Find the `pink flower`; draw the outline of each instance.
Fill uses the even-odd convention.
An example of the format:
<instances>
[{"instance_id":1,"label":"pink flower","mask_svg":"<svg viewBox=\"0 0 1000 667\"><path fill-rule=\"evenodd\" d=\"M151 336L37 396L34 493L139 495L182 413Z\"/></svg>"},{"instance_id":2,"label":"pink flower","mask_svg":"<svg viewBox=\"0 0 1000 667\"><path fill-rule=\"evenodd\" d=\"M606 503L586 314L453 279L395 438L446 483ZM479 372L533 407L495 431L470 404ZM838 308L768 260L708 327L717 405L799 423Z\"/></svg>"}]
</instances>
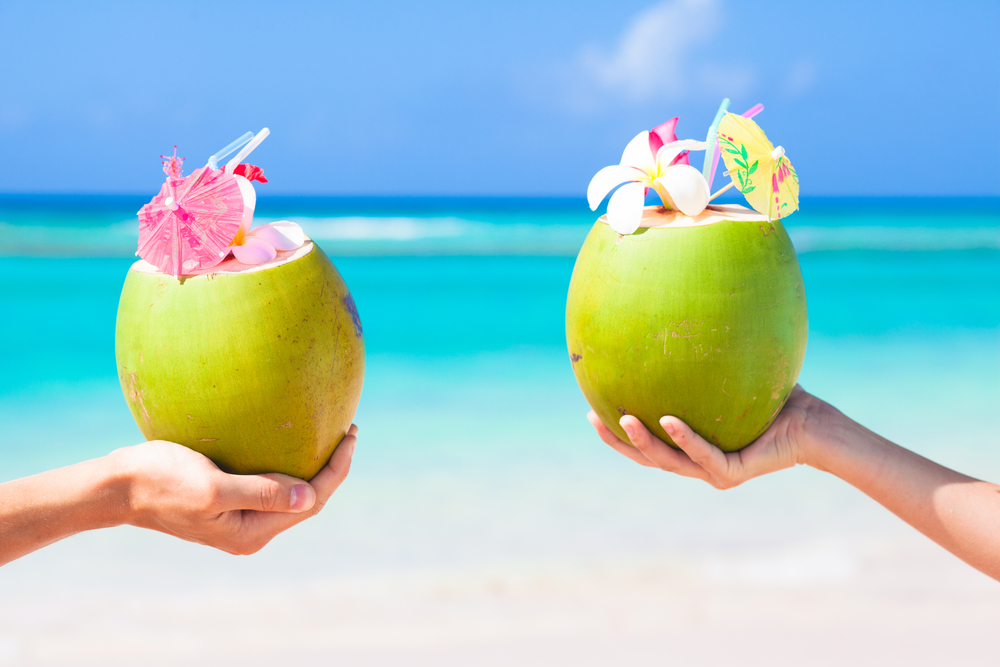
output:
<instances>
[{"instance_id":1,"label":"pink flower","mask_svg":"<svg viewBox=\"0 0 1000 667\"><path fill-rule=\"evenodd\" d=\"M245 233L242 226L232 246L232 252L236 259L244 264L253 265L263 264L274 259L279 251L288 251L297 249L307 240L303 231L299 225L290 221L280 221L256 227Z\"/></svg>"}]
</instances>

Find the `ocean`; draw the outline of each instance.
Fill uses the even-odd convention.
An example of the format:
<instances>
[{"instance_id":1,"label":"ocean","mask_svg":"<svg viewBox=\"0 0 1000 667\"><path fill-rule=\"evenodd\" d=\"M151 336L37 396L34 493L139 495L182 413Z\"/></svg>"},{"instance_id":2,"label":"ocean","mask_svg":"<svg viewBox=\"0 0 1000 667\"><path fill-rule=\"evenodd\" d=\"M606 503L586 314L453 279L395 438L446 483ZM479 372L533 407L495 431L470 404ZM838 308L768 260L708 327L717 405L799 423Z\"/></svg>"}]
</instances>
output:
<instances>
[{"instance_id":1,"label":"ocean","mask_svg":"<svg viewBox=\"0 0 1000 667\"><path fill-rule=\"evenodd\" d=\"M329 254L352 290L365 330L368 370L358 415L359 442L351 475L323 514L281 536L255 557L237 558L132 528L78 535L0 569L0 664L264 664L276 657L338 657L339 664L604 664L614 659L644 664L802 664L797 642L830 642L829 665L876 655L883 664L931 664L936 659L987 665L985 634L1000 618L996 584L954 559L840 480L806 468L784 471L726 492L635 465L600 442L584 418L587 406L575 383L564 341L564 303L576 253L596 217L580 199L320 198L259 197L255 222L294 219ZM799 255L808 298L810 338L800 384L866 426L915 451L979 478L1000 482L1000 199L805 199L786 225ZM2 195L0 201L0 342L6 353L0 372L0 482L82 460L143 440L122 399L113 358L118 294L135 251L138 197ZM732 631L713 641L713 630L723 626ZM705 659L707 640L718 659Z\"/></svg>"}]
</instances>

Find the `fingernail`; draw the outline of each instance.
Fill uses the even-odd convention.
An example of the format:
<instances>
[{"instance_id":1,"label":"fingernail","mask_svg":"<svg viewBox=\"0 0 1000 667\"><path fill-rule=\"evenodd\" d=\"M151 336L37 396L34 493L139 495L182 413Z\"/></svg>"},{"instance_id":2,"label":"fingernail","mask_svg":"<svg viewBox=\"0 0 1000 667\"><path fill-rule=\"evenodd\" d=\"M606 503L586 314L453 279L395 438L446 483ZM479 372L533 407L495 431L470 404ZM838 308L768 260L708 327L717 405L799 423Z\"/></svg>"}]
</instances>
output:
<instances>
[{"instance_id":1,"label":"fingernail","mask_svg":"<svg viewBox=\"0 0 1000 667\"><path fill-rule=\"evenodd\" d=\"M290 495L290 505L291 509L305 509L309 500L309 487L305 485L294 485L291 490Z\"/></svg>"},{"instance_id":2,"label":"fingernail","mask_svg":"<svg viewBox=\"0 0 1000 667\"><path fill-rule=\"evenodd\" d=\"M622 425L625 431L629 438L630 439L634 439L635 431L632 425L626 423Z\"/></svg>"},{"instance_id":3,"label":"fingernail","mask_svg":"<svg viewBox=\"0 0 1000 667\"><path fill-rule=\"evenodd\" d=\"M349 458L352 457L355 451L357 442L355 439L354 441L350 443L349 447L350 449L349 454Z\"/></svg>"},{"instance_id":4,"label":"fingernail","mask_svg":"<svg viewBox=\"0 0 1000 667\"><path fill-rule=\"evenodd\" d=\"M675 424L671 421L667 421L662 425L667 433L673 435L675 431Z\"/></svg>"}]
</instances>

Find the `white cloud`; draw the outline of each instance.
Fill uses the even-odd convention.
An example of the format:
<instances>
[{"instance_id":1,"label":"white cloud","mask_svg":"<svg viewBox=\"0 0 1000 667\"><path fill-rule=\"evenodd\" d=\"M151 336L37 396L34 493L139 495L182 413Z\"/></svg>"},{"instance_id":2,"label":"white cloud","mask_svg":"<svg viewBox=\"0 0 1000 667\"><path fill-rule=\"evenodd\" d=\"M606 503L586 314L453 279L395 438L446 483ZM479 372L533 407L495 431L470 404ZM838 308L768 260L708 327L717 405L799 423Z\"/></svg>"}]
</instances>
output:
<instances>
[{"instance_id":1,"label":"white cloud","mask_svg":"<svg viewBox=\"0 0 1000 667\"><path fill-rule=\"evenodd\" d=\"M634 18L623 34L616 48L609 54L591 46L581 54L581 62L586 74L603 92L613 92L633 102L642 102L660 98L681 98L693 87L690 58L691 52L699 46L708 43L717 32L721 22L717 0L668 0L645 10Z\"/></svg>"}]
</instances>

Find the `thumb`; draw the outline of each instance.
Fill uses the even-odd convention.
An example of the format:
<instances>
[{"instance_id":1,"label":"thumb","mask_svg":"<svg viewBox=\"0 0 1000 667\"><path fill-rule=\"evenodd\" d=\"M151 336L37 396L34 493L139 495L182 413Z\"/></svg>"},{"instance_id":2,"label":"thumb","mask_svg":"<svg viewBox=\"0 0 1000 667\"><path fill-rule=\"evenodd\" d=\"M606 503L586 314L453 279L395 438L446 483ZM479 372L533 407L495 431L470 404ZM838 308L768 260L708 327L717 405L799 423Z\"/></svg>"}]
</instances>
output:
<instances>
[{"instance_id":1,"label":"thumb","mask_svg":"<svg viewBox=\"0 0 1000 667\"><path fill-rule=\"evenodd\" d=\"M306 511L312 508L316 500L316 493L312 486L303 480L282 474L274 473L259 475L232 475L226 474L220 489L220 504L223 511L238 510L253 510L265 512L286 512L297 513Z\"/></svg>"}]
</instances>

